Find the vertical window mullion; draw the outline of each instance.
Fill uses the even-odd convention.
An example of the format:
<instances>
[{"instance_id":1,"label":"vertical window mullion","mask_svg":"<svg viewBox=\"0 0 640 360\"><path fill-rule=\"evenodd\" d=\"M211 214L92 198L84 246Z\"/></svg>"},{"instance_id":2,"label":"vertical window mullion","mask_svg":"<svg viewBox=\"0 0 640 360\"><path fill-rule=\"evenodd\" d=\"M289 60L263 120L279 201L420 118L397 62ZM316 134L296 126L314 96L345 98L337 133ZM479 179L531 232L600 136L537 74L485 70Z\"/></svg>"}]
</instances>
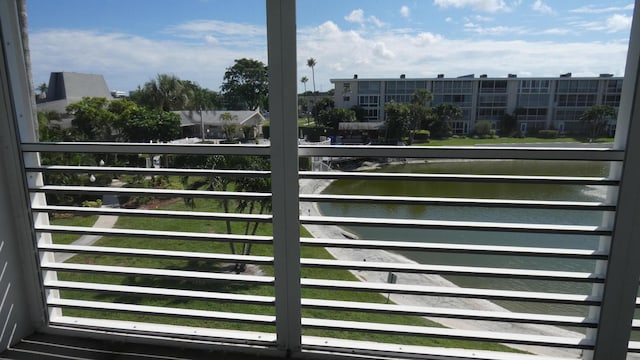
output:
<instances>
[{"instance_id":1,"label":"vertical window mullion","mask_svg":"<svg viewBox=\"0 0 640 360\"><path fill-rule=\"evenodd\" d=\"M298 162L297 124L296 21L295 0L283 0L277 1L267 0L267 26L269 93L269 107L271 122L271 153L274 253L275 288L276 296L276 325L278 348L290 354L301 351L301 312L299 223Z\"/></svg>"},{"instance_id":2,"label":"vertical window mullion","mask_svg":"<svg viewBox=\"0 0 640 360\"><path fill-rule=\"evenodd\" d=\"M600 309L598 328L595 341L594 360L626 358L631 330L631 323L634 315L638 281L640 277L640 263L636 260L640 251L640 244L637 240L640 233L640 195L637 190L637 185L640 180L640 113L640 56L640 28L640 8L635 7L625 73L625 78L621 104L617 123L620 130L616 132L614 145L615 149L625 149L624 168L614 167L611 171L614 177L621 171L621 185L619 190L614 230L611 242L609 259L606 271L607 276L602 291L603 300Z\"/></svg>"}]
</instances>

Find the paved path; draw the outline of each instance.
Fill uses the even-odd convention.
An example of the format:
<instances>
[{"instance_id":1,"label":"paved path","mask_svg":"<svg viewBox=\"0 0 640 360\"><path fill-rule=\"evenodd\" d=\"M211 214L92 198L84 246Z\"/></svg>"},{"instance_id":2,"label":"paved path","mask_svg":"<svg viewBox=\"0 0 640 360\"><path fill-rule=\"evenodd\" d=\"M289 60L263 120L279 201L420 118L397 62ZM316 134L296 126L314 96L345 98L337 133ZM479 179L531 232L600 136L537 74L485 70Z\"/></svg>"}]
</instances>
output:
<instances>
[{"instance_id":1,"label":"paved path","mask_svg":"<svg viewBox=\"0 0 640 360\"><path fill-rule=\"evenodd\" d=\"M106 215L101 215L92 226L98 228L112 228L118 220L118 216ZM103 237L100 235L92 235L89 234L81 236L71 244L76 245L91 246ZM119 207L119 202L117 196L112 194L103 195L103 203L102 207L106 207L110 208ZM64 262L76 255L72 253L55 253L54 258L56 262ZM120 187L125 184L116 179L112 179L111 187Z\"/></svg>"}]
</instances>

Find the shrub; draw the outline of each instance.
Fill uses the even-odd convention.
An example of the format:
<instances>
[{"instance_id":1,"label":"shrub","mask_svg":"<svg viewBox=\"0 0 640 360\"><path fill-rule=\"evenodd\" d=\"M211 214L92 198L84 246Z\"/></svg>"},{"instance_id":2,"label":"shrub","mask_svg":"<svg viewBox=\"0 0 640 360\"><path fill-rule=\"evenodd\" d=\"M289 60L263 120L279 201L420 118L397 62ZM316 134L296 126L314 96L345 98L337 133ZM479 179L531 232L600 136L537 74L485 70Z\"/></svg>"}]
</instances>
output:
<instances>
[{"instance_id":1,"label":"shrub","mask_svg":"<svg viewBox=\"0 0 640 360\"><path fill-rule=\"evenodd\" d=\"M419 141L425 141L429 140L430 135L430 131L428 130L419 130L415 132L414 136L414 140Z\"/></svg>"},{"instance_id":2,"label":"shrub","mask_svg":"<svg viewBox=\"0 0 640 360\"><path fill-rule=\"evenodd\" d=\"M537 135L538 137L543 138L548 138L550 139L559 137L558 136L558 130L540 130Z\"/></svg>"},{"instance_id":3,"label":"shrub","mask_svg":"<svg viewBox=\"0 0 640 360\"><path fill-rule=\"evenodd\" d=\"M98 208L102 206L102 200L100 199L95 199L97 200L93 201L86 200L82 202L82 206L85 207L89 207Z\"/></svg>"},{"instance_id":4,"label":"shrub","mask_svg":"<svg viewBox=\"0 0 640 360\"><path fill-rule=\"evenodd\" d=\"M476 134L481 137L485 137L491 135L492 127L492 126L491 122L487 121L477 121L475 125L475 134ZM494 133L495 135L495 130Z\"/></svg>"}]
</instances>

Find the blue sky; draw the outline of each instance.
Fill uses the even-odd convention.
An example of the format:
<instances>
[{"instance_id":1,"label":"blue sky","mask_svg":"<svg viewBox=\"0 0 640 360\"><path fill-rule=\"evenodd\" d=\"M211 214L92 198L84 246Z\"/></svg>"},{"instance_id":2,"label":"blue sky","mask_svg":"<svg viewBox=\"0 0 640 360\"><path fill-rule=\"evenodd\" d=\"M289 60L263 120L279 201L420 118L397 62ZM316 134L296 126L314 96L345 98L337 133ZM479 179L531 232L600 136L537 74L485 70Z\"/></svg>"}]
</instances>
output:
<instances>
[{"instance_id":1,"label":"blue sky","mask_svg":"<svg viewBox=\"0 0 640 360\"><path fill-rule=\"evenodd\" d=\"M502 77L512 73L522 76L555 76L570 71L575 76L596 76L602 72L623 76L633 5L632 0L402 0L298 0L298 78L312 76L305 59L316 58L316 89L323 90L331 89L330 78L349 78L356 74L361 78L378 77L396 77L404 73L409 77L434 77L441 72L449 77L471 74ZM226 68L233 65L234 59L246 57L267 62L264 0L134 0L27 0L34 81L38 84L48 81L49 73L55 71L70 71L103 74L111 90L132 90L160 73L170 73L218 91Z\"/></svg>"}]
</instances>

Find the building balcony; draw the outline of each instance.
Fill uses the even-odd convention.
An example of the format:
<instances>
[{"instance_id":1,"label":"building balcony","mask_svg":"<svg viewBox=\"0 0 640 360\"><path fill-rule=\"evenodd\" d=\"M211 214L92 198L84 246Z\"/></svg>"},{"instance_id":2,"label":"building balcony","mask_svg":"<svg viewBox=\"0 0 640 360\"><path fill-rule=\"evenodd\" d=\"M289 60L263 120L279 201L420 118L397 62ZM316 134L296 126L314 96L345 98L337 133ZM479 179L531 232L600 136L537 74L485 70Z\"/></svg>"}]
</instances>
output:
<instances>
[{"instance_id":1,"label":"building balcony","mask_svg":"<svg viewBox=\"0 0 640 360\"><path fill-rule=\"evenodd\" d=\"M3 150L0 156L0 300L0 356L12 359L77 358L166 358L469 359L634 359L640 352L638 283L640 276L639 214L640 150L638 60L640 30L634 26L615 143L605 147L580 146L424 147L298 145L297 106L295 64L295 1L268 2L271 145L96 143L47 143L37 142L22 48L7 45L21 43L14 4L0 4L3 65L0 69L0 140ZM147 167L147 158L158 159L157 166Z\"/></svg>"}]
</instances>

